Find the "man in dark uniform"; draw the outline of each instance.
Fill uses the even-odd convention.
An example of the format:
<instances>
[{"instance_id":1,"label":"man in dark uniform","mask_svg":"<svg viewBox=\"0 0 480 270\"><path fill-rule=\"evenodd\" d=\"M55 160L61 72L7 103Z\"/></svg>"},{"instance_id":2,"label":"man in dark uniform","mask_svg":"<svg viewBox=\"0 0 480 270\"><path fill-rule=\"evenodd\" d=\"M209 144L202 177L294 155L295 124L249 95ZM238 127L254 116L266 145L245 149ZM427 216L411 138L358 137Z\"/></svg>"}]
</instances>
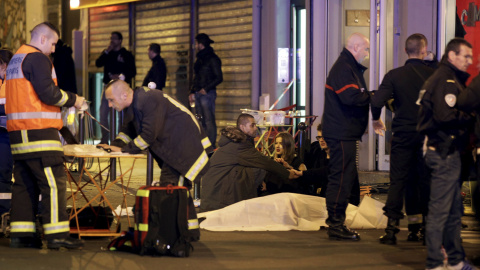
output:
<instances>
[{"instance_id":1,"label":"man in dark uniform","mask_svg":"<svg viewBox=\"0 0 480 270\"><path fill-rule=\"evenodd\" d=\"M384 125L380 118L381 110L387 101L392 98L395 115L392 124L393 136L392 140L390 166L390 185L387 199L384 209L384 214L389 218L385 235L380 238L380 243L396 245L396 238L395 234L399 232L399 220L405 216L402 212L405 196L405 206L408 217L409 241L418 241L420 237L418 236L422 223L423 218L426 214L429 193L424 190L420 195L420 188L428 187L428 176L425 169L422 149L424 136L416 131L418 112L419 107L416 103L421 87L434 70L426 65L422 59L427 55L427 41L424 35L416 33L408 37L405 43L405 48L408 58L404 66L392 70L385 75L379 88L371 98L372 124L376 133L383 136Z\"/></svg>"},{"instance_id":2,"label":"man in dark uniform","mask_svg":"<svg viewBox=\"0 0 480 270\"><path fill-rule=\"evenodd\" d=\"M74 106L79 110L84 102L84 98L60 89L57 85L55 70L48 56L55 51L55 45L58 40L58 30L47 21L34 27L31 33L31 42L20 47L7 66L6 87L6 105L7 123L14 162L14 182L12 190L11 227L11 239L10 246L15 248L32 247L38 248L42 245L37 236L35 223L38 206L39 192L42 196L42 209L41 218L43 225L43 232L47 241L47 248L56 249L61 247L72 248L79 248L83 246L83 241L69 237L70 228L66 208L66 176L63 161L64 155L58 132L64 126L61 118L60 107L69 107Z\"/></svg>"},{"instance_id":3,"label":"man in dark uniform","mask_svg":"<svg viewBox=\"0 0 480 270\"><path fill-rule=\"evenodd\" d=\"M455 38L447 44L440 66L424 85L420 94L421 106L419 112L418 131L427 136L427 150L425 156L425 162L432 171L430 197L426 227L426 238L427 252L426 269L432 269L443 268L444 256L442 252L442 245L448 257L448 265L454 269L467 269L462 267L466 264L464 251L461 242L461 219L463 212L461 193L461 161L460 154L468 140L467 128L472 125L473 117L457 109L457 97L464 89L465 83L469 76L466 70L472 62L472 46L462 38Z\"/></svg>"},{"instance_id":4,"label":"man in dark uniform","mask_svg":"<svg viewBox=\"0 0 480 270\"><path fill-rule=\"evenodd\" d=\"M364 133L368 123L368 118L370 95L367 89L363 74L366 69L361 63L369 54L369 40L361 34L355 32L348 39L345 47L330 71L325 86L325 104L322 123L322 132L326 142L330 149L329 175L326 196L326 200L328 215L326 222L329 227L327 232L330 239L360 241L358 233L349 229L344 225L345 213L354 182L359 180L356 164L356 145Z\"/></svg>"},{"instance_id":5,"label":"man in dark uniform","mask_svg":"<svg viewBox=\"0 0 480 270\"><path fill-rule=\"evenodd\" d=\"M152 66L144 79L142 86L148 86L149 82L154 82L156 85L156 89L162 90L165 86L167 72L166 65L164 59L160 56L161 48L159 44L155 43L151 43L148 48L148 55L152 62Z\"/></svg>"},{"instance_id":6,"label":"man in dark uniform","mask_svg":"<svg viewBox=\"0 0 480 270\"><path fill-rule=\"evenodd\" d=\"M130 84L135 76L136 72L135 59L131 52L122 47L123 35L119 32L114 31L111 34L109 46L101 53L95 63L96 67L104 67L104 74L103 81L106 86L111 80L117 79L121 79ZM109 115L110 111L104 93L102 93L102 98L100 108L100 120L102 125L108 127L109 125ZM101 129L102 136L100 144L107 144L109 140L109 133L105 129Z\"/></svg>"},{"instance_id":7,"label":"man in dark uniform","mask_svg":"<svg viewBox=\"0 0 480 270\"><path fill-rule=\"evenodd\" d=\"M211 151L211 144L193 114L176 100L158 90L152 90L146 87L139 87L133 91L125 81L115 79L106 86L105 94L110 107L118 111L128 108L126 113L134 120L125 124L111 146L103 144L103 148L110 148L114 152L138 153L143 150L148 149L161 168L160 185L165 186L169 184L177 185L185 179L184 185L190 188L193 181L199 181L209 167L207 152ZM199 239L199 229L192 198L189 197L189 229L192 235L192 240Z\"/></svg>"}]
</instances>

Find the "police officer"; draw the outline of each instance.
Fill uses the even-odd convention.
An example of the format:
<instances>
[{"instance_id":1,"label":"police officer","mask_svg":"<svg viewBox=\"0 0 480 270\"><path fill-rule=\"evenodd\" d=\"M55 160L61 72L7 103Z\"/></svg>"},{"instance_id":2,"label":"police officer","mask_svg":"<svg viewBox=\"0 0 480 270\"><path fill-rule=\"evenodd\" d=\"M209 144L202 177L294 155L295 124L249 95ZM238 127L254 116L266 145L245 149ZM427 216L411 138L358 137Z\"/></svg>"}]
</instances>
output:
<instances>
[{"instance_id":1,"label":"police officer","mask_svg":"<svg viewBox=\"0 0 480 270\"><path fill-rule=\"evenodd\" d=\"M461 181L460 177L461 169L461 162L460 153L465 147L466 130L472 125L472 116L459 110L457 106L457 96L462 92L469 75L466 71L468 67L472 62L472 45L462 38L455 38L448 43L439 67L423 86L423 96L420 101L419 120L417 130L427 136L427 150L425 156L425 162L432 171L431 176L430 197L426 227L426 238L427 252L426 269L433 269L443 266L444 256L441 250L443 245L448 257L448 265L454 269L467 269L462 267L465 263L465 254L461 242L460 234L463 209L461 194Z\"/></svg>"}]
</instances>

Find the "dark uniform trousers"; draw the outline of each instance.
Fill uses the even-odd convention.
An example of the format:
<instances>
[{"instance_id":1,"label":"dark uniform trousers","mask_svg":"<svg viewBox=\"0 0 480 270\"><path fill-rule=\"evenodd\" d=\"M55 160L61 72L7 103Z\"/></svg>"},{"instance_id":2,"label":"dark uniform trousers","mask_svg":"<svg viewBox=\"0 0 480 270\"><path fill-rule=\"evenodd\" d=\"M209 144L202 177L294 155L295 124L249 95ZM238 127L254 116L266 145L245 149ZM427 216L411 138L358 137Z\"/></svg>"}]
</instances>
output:
<instances>
[{"instance_id":1,"label":"dark uniform trousers","mask_svg":"<svg viewBox=\"0 0 480 270\"><path fill-rule=\"evenodd\" d=\"M10 211L11 198L12 178L13 162L9 138L9 135L6 129L0 127L0 189L0 215L9 211Z\"/></svg>"},{"instance_id":2,"label":"dark uniform trousers","mask_svg":"<svg viewBox=\"0 0 480 270\"><path fill-rule=\"evenodd\" d=\"M41 201L42 209L40 214L43 225L43 231L45 239L66 238L69 234L69 227L68 216L65 210L58 211L66 208L66 179L65 170L63 164L45 164L49 167L44 166L45 162L42 158L35 158L26 160L16 160L14 164L14 175L15 181L12 188L11 233L12 237L29 237L34 236L36 232L35 222L38 208L39 194L41 194Z\"/></svg>"},{"instance_id":3,"label":"dark uniform trousers","mask_svg":"<svg viewBox=\"0 0 480 270\"><path fill-rule=\"evenodd\" d=\"M390 166L390 183L387 200L383 209L387 217L395 219L403 219L403 215L402 210L405 197L405 208L406 212L409 217L419 215L419 220L421 223L422 215L426 215L428 210L429 186L429 174L423 157L423 153L422 149L424 136L416 132L395 132L392 139Z\"/></svg>"},{"instance_id":4,"label":"dark uniform trousers","mask_svg":"<svg viewBox=\"0 0 480 270\"><path fill-rule=\"evenodd\" d=\"M170 185L174 186L178 186L183 181L183 185L189 190L188 194L188 226L190 234L191 241L198 241L200 237L200 233L198 221L195 207L193 201L192 195L190 191L193 185L192 185L191 181L183 177L180 172L179 172L169 165L164 162L153 153L150 151L161 169L160 182L160 186L164 187Z\"/></svg>"},{"instance_id":5,"label":"dark uniform trousers","mask_svg":"<svg viewBox=\"0 0 480 270\"><path fill-rule=\"evenodd\" d=\"M329 174L326 195L326 201L328 216L326 223L330 226L339 226L343 224L346 216L345 212L349 202L349 198L352 192L352 188L356 185L358 186L358 173L356 163L357 145L356 141L342 141L325 137L325 140L330 149Z\"/></svg>"}]
</instances>

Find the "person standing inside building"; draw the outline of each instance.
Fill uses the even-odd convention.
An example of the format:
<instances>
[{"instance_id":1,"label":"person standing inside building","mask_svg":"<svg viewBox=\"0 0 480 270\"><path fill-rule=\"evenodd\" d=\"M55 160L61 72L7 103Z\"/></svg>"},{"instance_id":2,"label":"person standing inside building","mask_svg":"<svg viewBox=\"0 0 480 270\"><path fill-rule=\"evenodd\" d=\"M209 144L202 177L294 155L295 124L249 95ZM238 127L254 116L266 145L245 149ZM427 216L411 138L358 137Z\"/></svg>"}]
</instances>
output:
<instances>
[{"instance_id":1,"label":"person standing inside building","mask_svg":"<svg viewBox=\"0 0 480 270\"><path fill-rule=\"evenodd\" d=\"M394 117L392 124L393 137L391 142L390 183L387 200L384 209L384 213L388 218L388 222L385 235L380 238L380 243L392 245L396 244L396 235L399 231L399 220L405 216L402 211L405 197L405 207L408 219L408 228L409 232L407 240L412 241L418 241L422 238L419 234L422 224L423 218L426 214L428 199L428 191L423 188L428 186L428 176L423 158L423 146L424 136L416 131L419 106L416 103L420 91L423 84L434 71L422 59L427 55L427 41L424 35L416 33L409 36L405 43L405 48L408 58L404 66L392 70L385 75L379 88L371 98L372 126L377 134L383 136L385 127L380 118L381 110L389 99L393 98Z\"/></svg>"},{"instance_id":2,"label":"person standing inside building","mask_svg":"<svg viewBox=\"0 0 480 270\"><path fill-rule=\"evenodd\" d=\"M164 59L160 56L161 48L159 44L155 43L151 43L148 48L148 55L152 62L152 66L143 81L142 86L148 86L149 82L154 82L156 85L156 89L161 90L165 87L166 78L167 72L166 65Z\"/></svg>"},{"instance_id":3,"label":"person standing inside building","mask_svg":"<svg viewBox=\"0 0 480 270\"><path fill-rule=\"evenodd\" d=\"M11 51L3 49L0 52L0 124L0 153L2 153L0 156L0 218L5 213L10 212L11 192L12 180L13 160L11 152L10 142L6 124L7 118L5 113L6 91L6 72L7 66L13 55Z\"/></svg>"},{"instance_id":4,"label":"person standing inside building","mask_svg":"<svg viewBox=\"0 0 480 270\"><path fill-rule=\"evenodd\" d=\"M7 128L9 132L12 152L14 160L14 177L15 181L12 188L11 223L11 239L10 246L15 248L30 247L40 248L41 244L40 239L35 237L36 231L35 225L39 194L41 194L43 209L41 215L44 236L47 241L47 248L56 249L61 247L72 248L79 248L83 246L83 240L69 238L70 229L66 207L66 176L63 164L63 150L59 137L59 130L64 126L61 118L60 107L69 107L73 106L80 109L85 101L83 97L60 89L57 85L56 76L52 63L48 57L54 50L59 37L59 31L51 23L45 22L34 27L31 33L31 43L21 46L7 66L6 99Z\"/></svg>"},{"instance_id":5,"label":"person standing inside building","mask_svg":"<svg viewBox=\"0 0 480 270\"><path fill-rule=\"evenodd\" d=\"M195 37L195 47L197 51L197 59L194 65L194 73L195 73L193 85L189 97L189 102L191 103L195 102L195 108L198 114L202 117L201 121L209 139L214 147L216 143L217 129L215 118L215 100L217 95L216 88L223 80L223 74L221 68L221 61L209 44L214 43L207 34L201 33Z\"/></svg>"},{"instance_id":6,"label":"person standing inside building","mask_svg":"<svg viewBox=\"0 0 480 270\"><path fill-rule=\"evenodd\" d=\"M136 69L134 56L122 46L123 37L121 33L115 31L111 33L109 46L103 51L96 61L96 67L104 67L104 74L103 81L105 85L112 80L117 79L122 79L130 85L136 74ZM100 108L100 121L103 126L109 127L109 119L108 121L110 110L104 94L103 92ZM109 138L109 132L101 128L102 136L100 144L108 144Z\"/></svg>"},{"instance_id":7,"label":"person standing inside building","mask_svg":"<svg viewBox=\"0 0 480 270\"><path fill-rule=\"evenodd\" d=\"M463 214L463 207L461 195L461 162L460 153L465 147L468 141L468 135L466 131L473 123L473 117L457 108L457 96L465 89L465 83L469 76L467 69L472 62L472 45L462 38L454 38L447 45L439 67L423 86L420 95L420 106L417 130L427 137L427 148L425 156L425 162L432 171L431 176L430 197L426 227L426 240L427 250L426 269L443 269L445 256L442 251L442 245L448 257L448 265L454 269L473 269L471 268L462 268L466 263L461 237L461 218Z\"/></svg>"},{"instance_id":8,"label":"person standing inside building","mask_svg":"<svg viewBox=\"0 0 480 270\"><path fill-rule=\"evenodd\" d=\"M361 64L369 55L370 44L368 38L359 33L354 33L348 39L345 47L330 71L325 86L325 103L322 124L322 134L330 150L329 174L326 195L326 200L328 215L326 222L329 227L327 233L330 239L359 241L361 237L356 232L347 228L344 223L346 217L345 213L354 182L358 182L358 175L356 163L357 143L365 132L368 122L370 96L363 75L366 67Z\"/></svg>"}]
</instances>

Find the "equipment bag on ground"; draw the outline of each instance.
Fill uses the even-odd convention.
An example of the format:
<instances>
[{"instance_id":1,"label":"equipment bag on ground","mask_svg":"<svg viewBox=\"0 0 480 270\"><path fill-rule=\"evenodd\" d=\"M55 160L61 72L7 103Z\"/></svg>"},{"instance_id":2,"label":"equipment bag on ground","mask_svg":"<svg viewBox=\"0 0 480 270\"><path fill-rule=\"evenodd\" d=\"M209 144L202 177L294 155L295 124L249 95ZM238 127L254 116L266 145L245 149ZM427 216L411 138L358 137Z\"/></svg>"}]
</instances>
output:
<instances>
[{"instance_id":1,"label":"equipment bag on ground","mask_svg":"<svg viewBox=\"0 0 480 270\"><path fill-rule=\"evenodd\" d=\"M190 241L190 234L188 228L188 191L186 187L170 185L166 187L152 186L144 186L139 188L136 195L136 202L134 212L135 218L134 238L133 243L134 251L142 255L167 255L179 257L188 257L192 247Z\"/></svg>"}]
</instances>

